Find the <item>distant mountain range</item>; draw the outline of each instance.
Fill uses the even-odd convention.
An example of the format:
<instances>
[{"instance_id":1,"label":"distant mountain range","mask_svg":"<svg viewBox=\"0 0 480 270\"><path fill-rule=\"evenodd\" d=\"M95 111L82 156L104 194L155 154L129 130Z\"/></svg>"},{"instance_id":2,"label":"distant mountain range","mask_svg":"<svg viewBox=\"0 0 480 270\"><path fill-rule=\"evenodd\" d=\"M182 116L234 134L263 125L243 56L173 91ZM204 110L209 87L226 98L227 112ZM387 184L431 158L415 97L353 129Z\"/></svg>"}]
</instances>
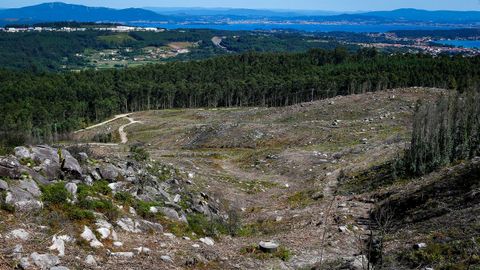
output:
<instances>
[{"instance_id":1,"label":"distant mountain range","mask_svg":"<svg viewBox=\"0 0 480 270\"><path fill-rule=\"evenodd\" d=\"M61 3L56 3L47 3L28 7L9 9L0 9L0 25L11 24L29 24L45 22L66 21L91 22L117 22L121 23L138 22L154 22L187 23L191 22L214 23L236 20L260 20L281 22L286 21L294 21L339 22L346 23L351 22L380 23L384 24L397 23L410 23L455 24L475 26L480 26L480 11L431 11L412 9L401 9L390 11L382 11L342 14L337 12L323 11L298 11L239 9L213 8L142 8L116 9L101 7L91 7Z\"/></svg>"},{"instance_id":2,"label":"distant mountain range","mask_svg":"<svg viewBox=\"0 0 480 270\"><path fill-rule=\"evenodd\" d=\"M119 10L115 9L100 7L91 7L61 3L47 3L38 5L20 8L0 10L0 21L11 23L36 23L41 22L64 21L95 22L99 21L118 22L147 21L155 21L166 20L167 17L146 9L132 8Z\"/></svg>"}]
</instances>

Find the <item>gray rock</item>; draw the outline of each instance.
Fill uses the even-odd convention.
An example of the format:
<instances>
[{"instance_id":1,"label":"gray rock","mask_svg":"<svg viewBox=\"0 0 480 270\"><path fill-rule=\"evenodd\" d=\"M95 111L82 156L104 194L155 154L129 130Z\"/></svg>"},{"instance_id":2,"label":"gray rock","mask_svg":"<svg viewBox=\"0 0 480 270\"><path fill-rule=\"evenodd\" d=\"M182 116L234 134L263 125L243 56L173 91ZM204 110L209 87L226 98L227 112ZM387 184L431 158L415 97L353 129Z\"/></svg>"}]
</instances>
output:
<instances>
[{"instance_id":1,"label":"gray rock","mask_svg":"<svg viewBox=\"0 0 480 270\"><path fill-rule=\"evenodd\" d=\"M41 170L44 174L49 180L53 180L57 178L59 175L61 171L61 167L59 162L53 161L49 159L45 159L41 164L40 166Z\"/></svg>"},{"instance_id":2,"label":"gray rock","mask_svg":"<svg viewBox=\"0 0 480 270\"><path fill-rule=\"evenodd\" d=\"M67 172L76 177L81 177L83 172L83 171L78 161L71 155L69 151L62 149L61 151L63 160L62 163L62 170Z\"/></svg>"},{"instance_id":3,"label":"gray rock","mask_svg":"<svg viewBox=\"0 0 480 270\"><path fill-rule=\"evenodd\" d=\"M100 174L101 177L106 180L111 181L116 181L118 176L119 176L119 173L116 167L111 164L106 164L108 165L101 166L99 170Z\"/></svg>"},{"instance_id":4,"label":"gray rock","mask_svg":"<svg viewBox=\"0 0 480 270\"><path fill-rule=\"evenodd\" d=\"M49 254L40 254L36 252L35 252L30 255L30 257L35 265L41 269L49 269L59 264L60 262L59 258L57 256Z\"/></svg>"},{"instance_id":5,"label":"gray rock","mask_svg":"<svg viewBox=\"0 0 480 270\"><path fill-rule=\"evenodd\" d=\"M76 198L77 190L78 188L76 184L74 183L69 183L65 184L65 187L68 192L75 198Z\"/></svg>"},{"instance_id":6,"label":"gray rock","mask_svg":"<svg viewBox=\"0 0 480 270\"><path fill-rule=\"evenodd\" d=\"M97 264L97 263L93 255L88 255L85 260L85 263L88 265L92 266L96 266Z\"/></svg>"},{"instance_id":7,"label":"gray rock","mask_svg":"<svg viewBox=\"0 0 480 270\"><path fill-rule=\"evenodd\" d=\"M149 254L151 251L151 249L144 247L137 247L139 248L134 248L134 250L135 250L137 254Z\"/></svg>"},{"instance_id":8,"label":"gray rock","mask_svg":"<svg viewBox=\"0 0 480 270\"><path fill-rule=\"evenodd\" d=\"M204 237L206 238L200 238L199 240L203 243L209 246L213 246L215 243L212 238L208 237Z\"/></svg>"},{"instance_id":9,"label":"gray rock","mask_svg":"<svg viewBox=\"0 0 480 270\"><path fill-rule=\"evenodd\" d=\"M39 188L36 183L32 180L19 180L13 182L8 191L5 199L5 203L14 206L16 210L21 211L29 211L39 209L43 206L39 199L41 192Z\"/></svg>"},{"instance_id":10,"label":"gray rock","mask_svg":"<svg viewBox=\"0 0 480 270\"><path fill-rule=\"evenodd\" d=\"M56 267L51 267L50 270L68 270L70 269L64 266L54 266Z\"/></svg>"},{"instance_id":11,"label":"gray rock","mask_svg":"<svg viewBox=\"0 0 480 270\"><path fill-rule=\"evenodd\" d=\"M168 218L176 221L180 219L179 214L174 209L166 207L160 207L159 209L158 207L159 212L166 216Z\"/></svg>"},{"instance_id":12,"label":"gray rock","mask_svg":"<svg viewBox=\"0 0 480 270\"><path fill-rule=\"evenodd\" d=\"M32 154L28 148L23 146L19 146L14 149L15 155L18 159L28 158L32 158Z\"/></svg>"},{"instance_id":13,"label":"gray rock","mask_svg":"<svg viewBox=\"0 0 480 270\"><path fill-rule=\"evenodd\" d=\"M59 156L58 154L58 150L49 146L43 145L39 145L41 146L36 146L31 148L32 155L32 159L39 163L43 163L44 161L49 160L53 163L59 164L60 162Z\"/></svg>"},{"instance_id":14,"label":"gray rock","mask_svg":"<svg viewBox=\"0 0 480 270\"><path fill-rule=\"evenodd\" d=\"M88 226L84 226L84 230L80 236L85 240L90 243L90 246L94 248L104 247L103 246L103 244L99 241L98 240L95 235Z\"/></svg>"},{"instance_id":15,"label":"gray rock","mask_svg":"<svg viewBox=\"0 0 480 270\"><path fill-rule=\"evenodd\" d=\"M140 233L143 231L140 229L140 225L139 222L137 222L128 217L124 217L117 221L117 225L121 227L120 228L128 232L135 233Z\"/></svg>"},{"instance_id":16,"label":"gray rock","mask_svg":"<svg viewBox=\"0 0 480 270\"><path fill-rule=\"evenodd\" d=\"M163 231L163 227L161 224L155 223L149 221L143 220L141 220L140 223L140 228L143 230L147 231L151 231L162 232Z\"/></svg>"},{"instance_id":17,"label":"gray rock","mask_svg":"<svg viewBox=\"0 0 480 270\"><path fill-rule=\"evenodd\" d=\"M20 259L19 265L21 269L30 269L31 265L31 264L28 257L24 257Z\"/></svg>"},{"instance_id":18,"label":"gray rock","mask_svg":"<svg viewBox=\"0 0 480 270\"><path fill-rule=\"evenodd\" d=\"M63 239L56 236L53 236L52 240L52 244L49 248L49 250L57 250L59 254L57 255L61 257L65 255L65 242Z\"/></svg>"},{"instance_id":19,"label":"gray rock","mask_svg":"<svg viewBox=\"0 0 480 270\"><path fill-rule=\"evenodd\" d=\"M2 180L0 180L0 190L7 190L8 188L8 183Z\"/></svg>"},{"instance_id":20,"label":"gray rock","mask_svg":"<svg viewBox=\"0 0 480 270\"><path fill-rule=\"evenodd\" d=\"M276 251L278 249L279 245L278 243L271 241L261 241L259 244L259 249L264 252L268 253L272 253Z\"/></svg>"},{"instance_id":21,"label":"gray rock","mask_svg":"<svg viewBox=\"0 0 480 270\"><path fill-rule=\"evenodd\" d=\"M25 175L29 175L31 179L32 179L36 182L42 184L48 184L51 182L41 174L36 171L35 170L24 166L20 168L20 172ZM39 172L40 171L43 169L39 168Z\"/></svg>"},{"instance_id":22,"label":"gray rock","mask_svg":"<svg viewBox=\"0 0 480 270\"><path fill-rule=\"evenodd\" d=\"M423 249L427 247L427 244L425 243L418 243L413 246L415 250L416 249L419 250L419 249Z\"/></svg>"},{"instance_id":23,"label":"gray rock","mask_svg":"<svg viewBox=\"0 0 480 270\"><path fill-rule=\"evenodd\" d=\"M25 241L29 239L30 237L30 233L23 229L16 229L14 230L13 230L7 234L7 238L12 239L19 239Z\"/></svg>"},{"instance_id":24,"label":"gray rock","mask_svg":"<svg viewBox=\"0 0 480 270\"><path fill-rule=\"evenodd\" d=\"M116 252L109 254L114 257L123 258L132 258L134 257L134 253L132 252Z\"/></svg>"},{"instance_id":25,"label":"gray rock","mask_svg":"<svg viewBox=\"0 0 480 270\"><path fill-rule=\"evenodd\" d=\"M349 258L346 258L346 266L348 269L355 270L362 270L367 269L367 268L369 264L367 257L364 255L360 255L358 256L353 257Z\"/></svg>"},{"instance_id":26,"label":"gray rock","mask_svg":"<svg viewBox=\"0 0 480 270\"><path fill-rule=\"evenodd\" d=\"M16 259L16 260L20 260L22 256L23 250L23 246L21 244L17 244L12 251L12 257Z\"/></svg>"},{"instance_id":27,"label":"gray rock","mask_svg":"<svg viewBox=\"0 0 480 270\"><path fill-rule=\"evenodd\" d=\"M82 162L87 162L89 157L88 154L84 153L86 152L81 152L78 154L80 158L81 163Z\"/></svg>"},{"instance_id":28,"label":"gray rock","mask_svg":"<svg viewBox=\"0 0 480 270\"><path fill-rule=\"evenodd\" d=\"M166 255L164 255L160 257L161 260L168 263L173 263L173 261L171 257Z\"/></svg>"},{"instance_id":29,"label":"gray rock","mask_svg":"<svg viewBox=\"0 0 480 270\"><path fill-rule=\"evenodd\" d=\"M17 159L11 156L7 157L0 157L0 177L8 177L14 179L19 179L21 176L20 166L21 166Z\"/></svg>"},{"instance_id":30,"label":"gray rock","mask_svg":"<svg viewBox=\"0 0 480 270\"><path fill-rule=\"evenodd\" d=\"M97 170L93 169L94 170L90 170L90 172L89 172L92 178L97 181L102 179L102 178Z\"/></svg>"}]
</instances>

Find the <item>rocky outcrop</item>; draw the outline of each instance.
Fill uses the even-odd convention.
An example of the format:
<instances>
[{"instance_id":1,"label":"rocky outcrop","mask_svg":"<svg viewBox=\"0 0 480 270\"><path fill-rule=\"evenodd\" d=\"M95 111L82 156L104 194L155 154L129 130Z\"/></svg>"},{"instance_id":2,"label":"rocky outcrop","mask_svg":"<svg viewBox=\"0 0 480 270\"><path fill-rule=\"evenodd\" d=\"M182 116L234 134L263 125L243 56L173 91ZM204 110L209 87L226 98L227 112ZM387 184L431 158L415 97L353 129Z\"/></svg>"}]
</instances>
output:
<instances>
[{"instance_id":1,"label":"rocky outcrop","mask_svg":"<svg viewBox=\"0 0 480 270\"><path fill-rule=\"evenodd\" d=\"M20 166L20 165L19 161L15 158L11 156L7 157L4 157L0 158L0 177L6 177L14 179L19 178L21 177Z\"/></svg>"}]
</instances>

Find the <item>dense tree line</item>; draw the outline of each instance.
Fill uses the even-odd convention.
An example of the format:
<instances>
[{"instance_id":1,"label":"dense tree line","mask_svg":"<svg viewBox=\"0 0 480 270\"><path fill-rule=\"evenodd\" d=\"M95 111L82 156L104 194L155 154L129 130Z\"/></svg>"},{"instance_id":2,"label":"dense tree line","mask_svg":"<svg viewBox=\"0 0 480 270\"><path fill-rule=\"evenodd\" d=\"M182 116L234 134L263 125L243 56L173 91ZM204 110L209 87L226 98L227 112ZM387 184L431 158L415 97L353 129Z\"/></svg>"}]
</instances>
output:
<instances>
[{"instance_id":1,"label":"dense tree line","mask_svg":"<svg viewBox=\"0 0 480 270\"><path fill-rule=\"evenodd\" d=\"M63 134L109 117L117 113L154 109L233 106L281 106L330 97L398 87L423 86L459 89L466 89L480 78L480 58L443 57L434 57L423 55L388 55L378 54L373 50L362 50L351 55L344 49L338 48L332 51L312 50L306 53L252 53L224 56L200 61L178 62L117 70L95 71L91 70L75 73L35 73L0 70L0 138L13 144L19 144L22 140L33 141L52 140Z\"/></svg>"},{"instance_id":2,"label":"dense tree line","mask_svg":"<svg viewBox=\"0 0 480 270\"><path fill-rule=\"evenodd\" d=\"M406 156L408 171L418 175L427 173L456 161L469 159L480 154L480 95L478 91L471 91L464 94L450 94L442 97L435 103L430 103L417 106L417 110L415 116L411 145Z\"/></svg>"}]
</instances>

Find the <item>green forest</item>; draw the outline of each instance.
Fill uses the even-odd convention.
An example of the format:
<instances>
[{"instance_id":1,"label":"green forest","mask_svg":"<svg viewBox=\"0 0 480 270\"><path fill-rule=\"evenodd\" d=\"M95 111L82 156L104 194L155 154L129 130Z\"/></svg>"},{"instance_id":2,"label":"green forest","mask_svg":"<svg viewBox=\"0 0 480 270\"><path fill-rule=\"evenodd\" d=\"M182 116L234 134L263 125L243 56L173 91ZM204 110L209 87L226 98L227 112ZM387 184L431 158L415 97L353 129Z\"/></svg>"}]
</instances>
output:
<instances>
[{"instance_id":1,"label":"green forest","mask_svg":"<svg viewBox=\"0 0 480 270\"><path fill-rule=\"evenodd\" d=\"M469 58L446 56L435 57L424 55L392 55L378 54L375 50L365 49L352 54L340 47L332 51L312 50L305 53L249 53L237 55L227 55L200 61L180 62L143 66L134 68L62 73L45 73L5 70L0 70L0 133L4 145L13 145L28 142L50 142L70 132L119 113L155 109L206 107L257 106L282 106L331 97L399 87L422 86L466 90L475 85L480 79L480 57Z\"/></svg>"},{"instance_id":2,"label":"green forest","mask_svg":"<svg viewBox=\"0 0 480 270\"><path fill-rule=\"evenodd\" d=\"M231 53L243 53L251 51L266 52L304 52L311 48L333 49L341 44L330 36L326 36L319 34L309 35L299 32L285 33L281 32L275 33L240 31L229 31L202 29L168 30L163 32L137 32L119 33L89 29L85 31L65 32L28 32L16 33L0 32L0 67L5 68L37 72L52 71L56 72L92 68L85 57L78 56L89 50L100 51L110 49L122 49L129 48L132 52L128 54L143 54L143 49L147 47L163 47L172 42L188 42L199 43L196 47L191 49L189 54L182 54L170 59L166 59L162 62L199 60ZM58 27L62 26L77 27L105 27L109 25L78 25L74 23L59 23L55 24L38 25L48 27L53 26ZM211 40L215 36L223 37L222 43L228 50L219 48L213 44ZM357 39L359 35L368 40L368 36L353 34L339 34L341 40L351 38ZM359 46L353 45L347 45L351 51L357 50ZM338 35L334 33L330 35Z\"/></svg>"}]
</instances>

